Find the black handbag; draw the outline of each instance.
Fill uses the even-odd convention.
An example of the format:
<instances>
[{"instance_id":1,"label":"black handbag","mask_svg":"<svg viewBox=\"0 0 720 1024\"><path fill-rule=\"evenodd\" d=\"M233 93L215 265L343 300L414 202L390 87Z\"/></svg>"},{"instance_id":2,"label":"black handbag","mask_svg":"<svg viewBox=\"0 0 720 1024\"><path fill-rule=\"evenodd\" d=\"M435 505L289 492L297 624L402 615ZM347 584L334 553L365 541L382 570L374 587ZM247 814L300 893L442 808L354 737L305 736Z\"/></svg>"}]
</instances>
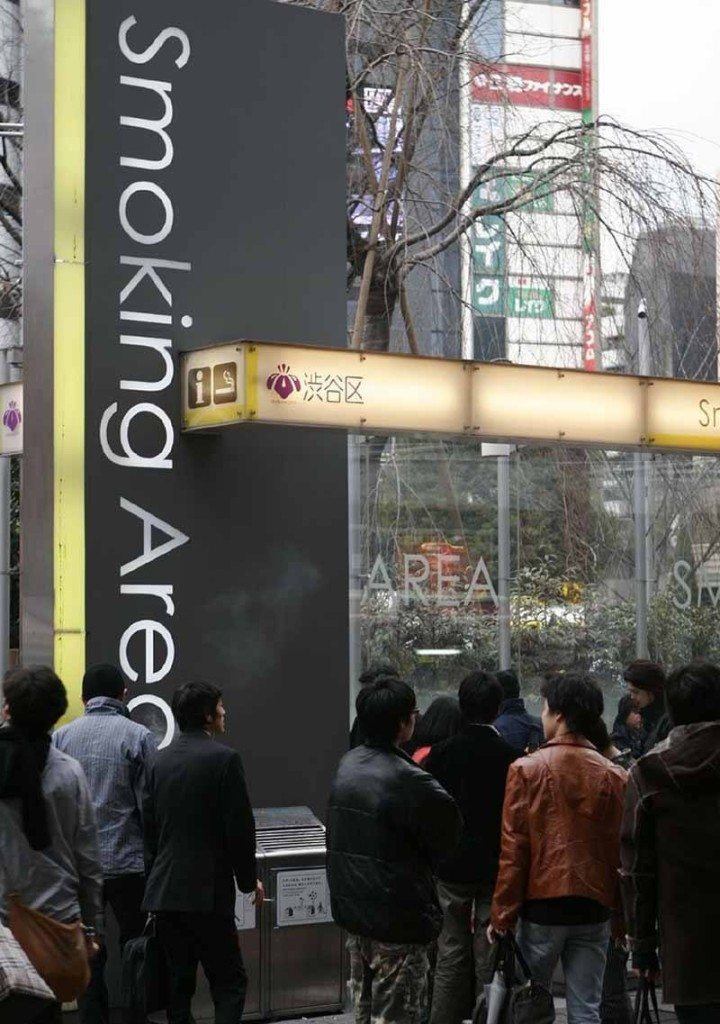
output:
<instances>
[{"instance_id":1,"label":"black handbag","mask_svg":"<svg viewBox=\"0 0 720 1024\"><path fill-rule=\"evenodd\" d=\"M127 942L123 950L121 980L124 1020L129 1024L144 1024L148 1015L167 1008L167 974L164 953L157 937L154 917L150 916L141 936Z\"/></svg>"},{"instance_id":2,"label":"black handbag","mask_svg":"<svg viewBox=\"0 0 720 1024\"><path fill-rule=\"evenodd\" d=\"M549 990L533 980L529 967L513 935L509 934L498 942L493 974L500 973L504 979L506 991L504 1004L497 1024L554 1024L556 1017L553 996ZM473 1024L488 1024L488 1002L485 993L481 993L473 1018Z\"/></svg>"},{"instance_id":3,"label":"black handbag","mask_svg":"<svg viewBox=\"0 0 720 1024\"><path fill-rule=\"evenodd\" d=\"M635 1006L635 1024L660 1024L660 1017L655 984L646 978L641 978L637 990Z\"/></svg>"}]
</instances>

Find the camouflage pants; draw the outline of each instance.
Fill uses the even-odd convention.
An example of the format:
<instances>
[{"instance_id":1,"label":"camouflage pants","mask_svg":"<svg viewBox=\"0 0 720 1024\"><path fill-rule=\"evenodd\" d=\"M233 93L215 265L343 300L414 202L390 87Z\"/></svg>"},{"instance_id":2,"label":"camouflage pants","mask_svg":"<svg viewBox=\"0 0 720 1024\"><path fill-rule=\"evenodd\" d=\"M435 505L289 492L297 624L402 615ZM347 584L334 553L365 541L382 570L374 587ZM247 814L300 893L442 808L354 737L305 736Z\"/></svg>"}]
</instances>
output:
<instances>
[{"instance_id":1,"label":"camouflage pants","mask_svg":"<svg viewBox=\"0 0 720 1024\"><path fill-rule=\"evenodd\" d=\"M350 974L349 989L354 1008L356 1024L420 1024L426 1005L429 964L427 946L411 944L405 945L384 943L351 935L347 938L350 957Z\"/></svg>"}]
</instances>

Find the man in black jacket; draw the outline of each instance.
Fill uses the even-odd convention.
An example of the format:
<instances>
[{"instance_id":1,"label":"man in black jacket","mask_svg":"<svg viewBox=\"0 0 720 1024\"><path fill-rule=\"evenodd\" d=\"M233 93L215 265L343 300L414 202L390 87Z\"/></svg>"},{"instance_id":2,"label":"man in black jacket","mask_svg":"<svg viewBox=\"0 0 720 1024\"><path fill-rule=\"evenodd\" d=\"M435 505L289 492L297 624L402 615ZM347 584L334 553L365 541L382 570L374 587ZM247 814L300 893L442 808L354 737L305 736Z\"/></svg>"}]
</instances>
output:
<instances>
[{"instance_id":1,"label":"man in black jacket","mask_svg":"<svg viewBox=\"0 0 720 1024\"><path fill-rule=\"evenodd\" d=\"M668 738L639 760L630 772L621 840L621 873L626 920L635 970L654 981L661 961L665 1001L675 1004L679 1024L716 1024L720 1019L720 974L717 963L720 928L720 887L717 882L720 847L720 667L695 662L676 671L667 679L666 694L673 727Z\"/></svg>"},{"instance_id":2,"label":"man in black jacket","mask_svg":"<svg viewBox=\"0 0 720 1024\"><path fill-rule=\"evenodd\" d=\"M457 802L464 820L462 836L456 851L438 865L438 894L445 918L439 941L430 1022L434 1024L458 1024L472 1014L476 988L491 980L490 952L483 923L489 916L500 851L502 813L507 772L517 754L491 724L497 716L503 697L503 690L496 677L484 672L475 672L464 678L459 690L459 702L465 724L458 735L434 747L424 765Z\"/></svg>"},{"instance_id":3,"label":"man in black jacket","mask_svg":"<svg viewBox=\"0 0 720 1024\"><path fill-rule=\"evenodd\" d=\"M247 981L238 944L234 916L236 890L255 893L256 906L260 907L264 895L262 885L257 879L255 859L255 827L240 754L213 740L225 730L225 711L220 690L208 683L190 683L177 689L171 706L182 734L170 746L156 754L149 767L147 793L143 806L147 879L143 909L157 914L158 936L166 951L170 978L169 1024L189 1024L198 963L202 963L214 1002L216 1024L239 1024L242 1015Z\"/></svg>"},{"instance_id":4,"label":"man in black jacket","mask_svg":"<svg viewBox=\"0 0 720 1024\"><path fill-rule=\"evenodd\" d=\"M342 758L329 799L328 841L328 875L334 920L349 932L348 945L351 961L351 985L357 1024L381 1021L385 1024L418 1024L424 1008L428 970L428 946L439 935L441 919L433 878L433 865L452 852L460 836L461 819L454 801L431 776L415 765L399 748L412 737L417 713L414 690L397 678L381 677L359 693L356 707L365 742Z\"/></svg>"}]
</instances>

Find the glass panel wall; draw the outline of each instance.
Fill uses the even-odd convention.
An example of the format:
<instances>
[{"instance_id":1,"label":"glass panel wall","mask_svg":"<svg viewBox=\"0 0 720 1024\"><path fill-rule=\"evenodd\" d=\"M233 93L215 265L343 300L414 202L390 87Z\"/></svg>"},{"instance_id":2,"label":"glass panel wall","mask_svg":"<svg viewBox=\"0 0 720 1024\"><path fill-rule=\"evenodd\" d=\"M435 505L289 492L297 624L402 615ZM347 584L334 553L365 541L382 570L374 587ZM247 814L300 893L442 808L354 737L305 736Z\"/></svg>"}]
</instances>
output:
<instances>
[{"instance_id":1,"label":"glass panel wall","mask_svg":"<svg viewBox=\"0 0 720 1024\"><path fill-rule=\"evenodd\" d=\"M385 661L394 664L416 688L422 709L438 694L455 692L464 674L475 667L495 669L500 666L503 577L498 561L498 540L504 526L510 541L508 572L510 664L520 676L523 693L534 711L539 709L539 687L546 672L574 667L593 672L603 684L609 722L623 692L622 669L642 649L669 668L695 657L720 658L720 463L717 458L675 454L648 456L571 447L519 448L510 452L507 492L498 473L498 446L423 438L351 438L355 486L351 614L356 654L353 672ZM646 525L639 559L636 520ZM638 630L647 619L646 648Z\"/></svg>"}]
</instances>

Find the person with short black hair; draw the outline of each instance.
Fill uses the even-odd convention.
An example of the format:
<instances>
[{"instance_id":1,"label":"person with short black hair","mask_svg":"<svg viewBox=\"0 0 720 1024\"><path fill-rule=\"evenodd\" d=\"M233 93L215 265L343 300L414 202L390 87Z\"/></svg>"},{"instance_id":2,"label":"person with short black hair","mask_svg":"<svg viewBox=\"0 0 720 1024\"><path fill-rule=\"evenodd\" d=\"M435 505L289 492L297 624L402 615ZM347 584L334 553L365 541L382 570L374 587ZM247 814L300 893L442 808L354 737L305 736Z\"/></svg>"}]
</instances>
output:
<instances>
[{"instance_id":1,"label":"person with short black hair","mask_svg":"<svg viewBox=\"0 0 720 1024\"><path fill-rule=\"evenodd\" d=\"M543 684L543 723L546 745L534 753L515 761L509 770L503 811L502 848L488 935L491 940L514 929L519 919L518 941L535 981L549 988L557 963L562 960L566 981L569 1024L598 1024L611 918L618 938L622 932L618 876L620 830L627 773L609 763L586 738L605 708L600 686L587 674L572 672L552 676Z\"/></svg>"},{"instance_id":2,"label":"person with short black hair","mask_svg":"<svg viewBox=\"0 0 720 1024\"><path fill-rule=\"evenodd\" d=\"M658 947L660 952L665 1001L675 1005L679 1024L716 1024L720 1019L720 975L713 965L717 957L720 928L720 889L717 878L720 848L720 667L696 661L670 674L665 688L672 729L669 736L635 764L630 773L623 826L621 854L624 901L634 968L653 980L659 972Z\"/></svg>"},{"instance_id":3,"label":"person with short black hair","mask_svg":"<svg viewBox=\"0 0 720 1024\"><path fill-rule=\"evenodd\" d=\"M459 704L463 719L462 729L455 737L434 746L424 766L457 802L463 819L463 827L459 844L449 857L444 858L436 867L438 895L443 914L443 925L439 940L430 1019L431 1024L459 1024L471 1015L476 995L491 978L490 951L482 923L487 919L498 867L501 820L507 772L516 755L493 725L503 698L503 691L495 676L485 672L474 672L465 677L459 688Z\"/></svg>"},{"instance_id":4,"label":"person with short black hair","mask_svg":"<svg viewBox=\"0 0 720 1024\"><path fill-rule=\"evenodd\" d=\"M172 699L171 709L181 732L203 732L209 719L214 719L222 696L222 691L212 684L205 682L190 682L179 687L175 692Z\"/></svg>"},{"instance_id":5,"label":"person with short black hair","mask_svg":"<svg viewBox=\"0 0 720 1024\"><path fill-rule=\"evenodd\" d=\"M400 678L397 669L389 662L383 660L372 665L361 673L358 680L360 692L364 689L371 685L378 679L383 677L388 678ZM360 724L357 714L351 728L350 737L349 748L353 749L357 746L361 745L365 740Z\"/></svg>"},{"instance_id":6,"label":"person with short black hair","mask_svg":"<svg viewBox=\"0 0 720 1024\"><path fill-rule=\"evenodd\" d=\"M502 688L504 694L499 714L494 724L501 737L513 748L518 756L537 748L541 744L543 737L541 720L528 713L524 701L520 695L520 686L516 671L509 669L497 672L496 677Z\"/></svg>"},{"instance_id":7,"label":"person with short black hair","mask_svg":"<svg viewBox=\"0 0 720 1024\"><path fill-rule=\"evenodd\" d=\"M51 745L49 731L68 708L65 686L51 668L42 666L14 669L4 679L2 717L6 725L0 729L0 918L6 918L8 895L16 892L22 903L65 925L81 919L90 934L102 940L104 929L102 897L102 871L99 858L96 826L91 798L83 771L76 760ZM61 1021L59 1004L48 1010L42 1021Z\"/></svg>"},{"instance_id":8,"label":"person with short black hair","mask_svg":"<svg viewBox=\"0 0 720 1024\"><path fill-rule=\"evenodd\" d=\"M236 884L240 892L253 893L256 906L261 907L265 893L256 873L255 824L240 754L216 740L224 734L226 713L220 688L206 682L191 682L180 687L173 696L172 707L181 735L154 756L148 768L148 781L143 807L145 827L145 852L147 879L143 909L156 915L158 936L166 952L169 972L168 1024L189 1024L198 963L202 965L210 986L217 1024L238 1024L242 1016L247 983L235 925Z\"/></svg>"},{"instance_id":9,"label":"person with short black hair","mask_svg":"<svg viewBox=\"0 0 720 1024\"><path fill-rule=\"evenodd\" d=\"M147 761L157 745L155 737L145 726L132 721L126 704L126 681L119 668L111 664L95 664L86 670L82 684L83 715L54 732L52 741L54 746L77 760L83 768L90 791L98 827L99 846L104 878L103 891L103 906L110 905L118 924L120 952L128 941L142 934L146 918L142 906L145 881L142 818L141 814ZM109 1003L105 975L107 953L105 945L93 962L90 985L78 1003L80 1024L109 1024Z\"/></svg>"},{"instance_id":10,"label":"person with short black hair","mask_svg":"<svg viewBox=\"0 0 720 1024\"><path fill-rule=\"evenodd\" d=\"M629 751L633 760L637 760L642 755L645 735L642 718L630 694L628 692L620 699L611 735L613 741L620 749Z\"/></svg>"},{"instance_id":11,"label":"person with short black hair","mask_svg":"<svg viewBox=\"0 0 720 1024\"><path fill-rule=\"evenodd\" d=\"M412 762L400 747L412 737L417 711L414 690L398 678L381 676L359 693L355 706L366 742L346 754L339 765L329 800L327 844L328 877L334 921L347 930L351 965L350 985L358 1024L373 1019L389 1024L416 1024L423 1007L428 978L428 946L439 934L441 919L433 878L433 866L452 851L460 835L460 816L454 801L432 777Z\"/></svg>"},{"instance_id":12,"label":"person with short black hair","mask_svg":"<svg viewBox=\"0 0 720 1024\"><path fill-rule=\"evenodd\" d=\"M670 731L671 725L665 702L665 672L661 664L645 659L636 659L626 668L623 677L628 686L629 695L634 705L639 712L642 720L643 734L640 752L641 756L667 737Z\"/></svg>"}]
</instances>

